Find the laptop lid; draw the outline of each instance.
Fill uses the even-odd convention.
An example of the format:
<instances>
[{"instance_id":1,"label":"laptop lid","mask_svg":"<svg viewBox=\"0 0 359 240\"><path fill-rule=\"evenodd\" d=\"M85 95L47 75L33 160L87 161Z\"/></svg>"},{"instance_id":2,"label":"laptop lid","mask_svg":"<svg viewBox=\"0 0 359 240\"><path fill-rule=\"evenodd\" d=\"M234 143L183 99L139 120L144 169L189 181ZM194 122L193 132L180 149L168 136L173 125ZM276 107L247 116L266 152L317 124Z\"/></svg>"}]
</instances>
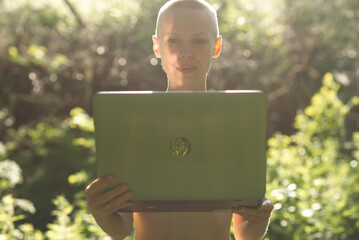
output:
<instances>
[{"instance_id":1,"label":"laptop lid","mask_svg":"<svg viewBox=\"0 0 359 240\"><path fill-rule=\"evenodd\" d=\"M264 196L266 179L266 99L264 93L257 91L180 92L147 92L99 92L94 97L94 114L97 166L99 176L110 174L116 175L114 184L125 183L133 190L135 206L123 211L225 211L240 206L257 206Z\"/></svg>"}]
</instances>

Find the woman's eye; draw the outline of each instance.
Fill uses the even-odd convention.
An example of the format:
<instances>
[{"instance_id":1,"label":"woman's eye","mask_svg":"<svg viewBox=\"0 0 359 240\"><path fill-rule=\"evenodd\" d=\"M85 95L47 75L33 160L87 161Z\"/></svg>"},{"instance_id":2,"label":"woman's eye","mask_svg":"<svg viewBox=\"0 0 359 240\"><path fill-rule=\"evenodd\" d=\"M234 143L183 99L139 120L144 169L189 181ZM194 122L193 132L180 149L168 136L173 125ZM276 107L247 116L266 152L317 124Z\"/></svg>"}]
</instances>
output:
<instances>
[{"instance_id":1,"label":"woman's eye","mask_svg":"<svg viewBox=\"0 0 359 240\"><path fill-rule=\"evenodd\" d=\"M168 43L173 44L177 43L178 41L175 39L168 39Z\"/></svg>"},{"instance_id":2,"label":"woman's eye","mask_svg":"<svg viewBox=\"0 0 359 240\"><path fill-rule=\"evenodd\" d=\"M193 41L197 44L201 44L205 43L205 40L203 39L196 39Z\"/></svg>"}]
</instances>

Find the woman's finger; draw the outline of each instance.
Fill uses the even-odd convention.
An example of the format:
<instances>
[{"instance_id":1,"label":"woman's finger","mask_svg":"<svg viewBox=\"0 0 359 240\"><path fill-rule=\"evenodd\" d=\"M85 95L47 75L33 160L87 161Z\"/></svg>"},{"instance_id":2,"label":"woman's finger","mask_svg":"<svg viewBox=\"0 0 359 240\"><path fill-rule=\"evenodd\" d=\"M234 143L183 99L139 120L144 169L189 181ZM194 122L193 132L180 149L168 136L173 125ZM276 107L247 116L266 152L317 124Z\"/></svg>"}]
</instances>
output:
<instances>
[{"instance_id":1,"label":"woman's finger","mask_svg":"<svg viewBox=\"0 0 359 240\"><path fill-rule=\"evenodd\" d=\"M103 203L107 202L120 195L121 194L125 193L128 189L128 188L127 184L123 184L125 183L121 184L120 184L106 191L97 197L100 198L101 203Z\"/></svg>"},{"instance_id":2,"label":"woman's finger","mask_svg":"<svg viewBox=\"0 0 359 240\"><path fill-rule=\"evenodd\" d=\"M102 205L102 209L108 213L112 213L122 208L130 206L132 206L135 204L131 201L128 200L133 196L133 194L132 190L129 190L124 193L118 196L110 201L107 202Z\"/></svg>"},{"instance_id":3,"label":"woman's finger","mask_svg":"<svg viewBox=\"0 0 359 240\"><path fill-rule=\"evenodd\" d=\"M89 185L87 187L85 190L85 194L86 198L90 198L99 194L100 190L110 184L114 179L113 175L108 175L106 176L105 176L98 178L95 180Z\"/></svg>"}]
</instances>

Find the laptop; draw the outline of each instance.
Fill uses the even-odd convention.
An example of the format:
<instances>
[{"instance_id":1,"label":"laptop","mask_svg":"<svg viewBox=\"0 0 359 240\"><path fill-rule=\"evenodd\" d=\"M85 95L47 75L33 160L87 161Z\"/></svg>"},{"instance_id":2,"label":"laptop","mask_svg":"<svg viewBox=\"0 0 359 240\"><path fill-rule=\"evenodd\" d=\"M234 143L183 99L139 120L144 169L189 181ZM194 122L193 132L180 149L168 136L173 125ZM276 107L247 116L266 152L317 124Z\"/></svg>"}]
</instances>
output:
<instances>
[{"instance_id":1,"label":"laptop","mask_svg":"<svg viewBox=\"0 0 359 240\"><path fill-rule=\"evenodd\" d=\"M260 204L265 194L266 184L266 98L264 93L259 91L233 91L195 92L155 92L151 91L97 92L93 98L97 168L99 176L113 174L115 178L113 185L126 182L133 193L134 206L119 210L127 212L196 212L231 211L235 207L255 207Z\"/></svg>"}]
</instances>

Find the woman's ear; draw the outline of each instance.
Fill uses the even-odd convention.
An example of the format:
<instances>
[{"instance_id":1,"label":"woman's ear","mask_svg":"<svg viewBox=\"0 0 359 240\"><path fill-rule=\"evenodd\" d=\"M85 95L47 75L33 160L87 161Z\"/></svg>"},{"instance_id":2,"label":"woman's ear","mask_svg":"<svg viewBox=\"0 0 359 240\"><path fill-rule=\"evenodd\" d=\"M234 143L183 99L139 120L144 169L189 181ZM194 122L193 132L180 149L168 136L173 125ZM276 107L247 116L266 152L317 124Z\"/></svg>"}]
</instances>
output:
<instances>
[{"instance_id":1,"label":"woman's ear","mask_svg":"<svg viewBox=\"0 0 359 240\"><path fill-rule=\"evenodd\" d=\"M221 35L217 38L217 40L214 46L214 51L212 57L214 58L218 58L221 52L223 39Z\"/></svg>"},{"instance_id":2,"label":"woman's ear","mask_svg":"<svg viewBox=\"0 0 359 240\"><path fill-rule=\"evenodd\" d=\"M159 38L158 40L157 36L153 35L152 37L153 43L153 51L156 57L158 58L162 57L160 56L159 45Z\"/></svg>"}]
</instances>

